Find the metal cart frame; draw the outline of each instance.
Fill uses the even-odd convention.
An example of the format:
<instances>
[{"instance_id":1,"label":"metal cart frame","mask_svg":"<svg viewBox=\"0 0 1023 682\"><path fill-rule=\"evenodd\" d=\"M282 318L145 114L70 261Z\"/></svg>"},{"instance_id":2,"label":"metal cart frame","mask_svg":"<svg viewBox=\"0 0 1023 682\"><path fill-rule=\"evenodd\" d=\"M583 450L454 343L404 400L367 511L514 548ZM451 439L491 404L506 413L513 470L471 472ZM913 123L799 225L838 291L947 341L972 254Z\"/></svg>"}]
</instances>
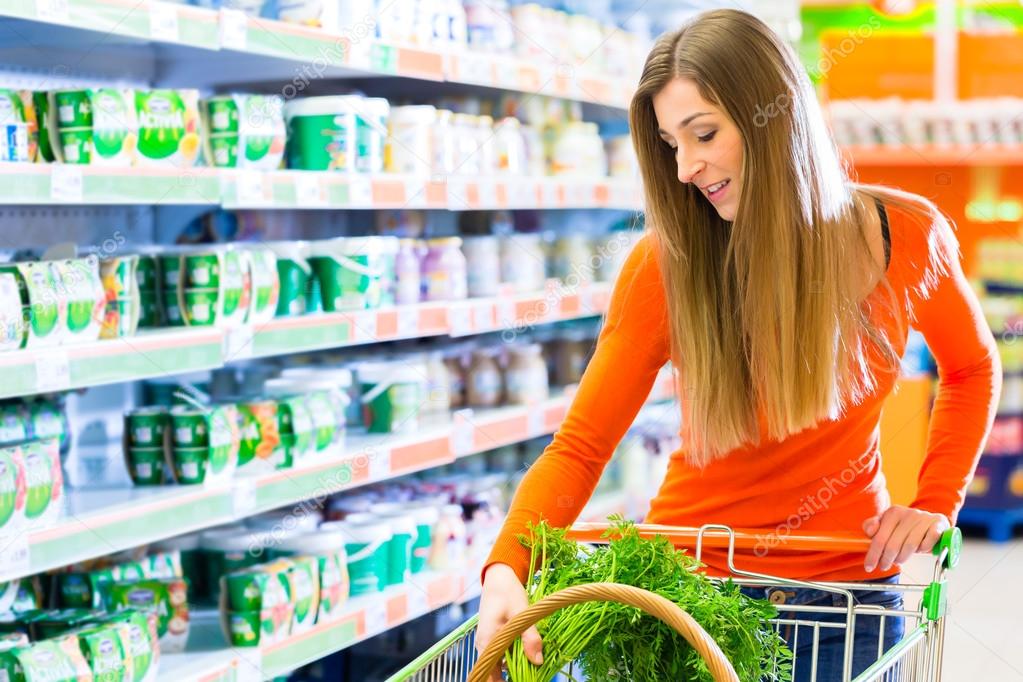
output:
<instances>
[{"instance_id":1,"label":"metal cart frame","mask_svg":"<svg viewBox=\"0 0 1023 682\"><path fill-rule=\"evenodd\" d=\"M947 573L958 564L963 539L957 528L946 531L934 548L936 559L932 580L926 584L856 583L816 582L787 579L737 568L734 562L736 549L753 549L768 541L783 551L867 551L869 540L855 536L794 534L783 539L768 536L759 531L739 531L723 525L708 525L698 528L638 525L643 536L665 535L677 546L695 547L695 557L699 560L706 548L727 549L728 567L734 581L742 586L811 589L844 597L844 606L790 605L779 607L779 617L770 621L777 631L789 626L793 651L792 666L810 665L810 680L816 682L821 674L833 675L835 671L818 671L818 646L822 632L855 632L856 618L879 618L877 661L853 679L852 674L854 637L845 636L841 682L940 682L943 650L944 622L948 598ZM388 680L392 682L465 682L476 663L475 634L477 620L474 616ZM920 598L917 606L892 609L859 603L853 593L900 591L908 602ZM584 542L601 542L607 524L575 524L569 537ZM885 650L884 637L886 620L902 617L906 632L895 645ZM796 658L801 632L812 638L809 660ZM823 623L811 616L831 613L832 622Z\"/></svg>"}]
</instances>

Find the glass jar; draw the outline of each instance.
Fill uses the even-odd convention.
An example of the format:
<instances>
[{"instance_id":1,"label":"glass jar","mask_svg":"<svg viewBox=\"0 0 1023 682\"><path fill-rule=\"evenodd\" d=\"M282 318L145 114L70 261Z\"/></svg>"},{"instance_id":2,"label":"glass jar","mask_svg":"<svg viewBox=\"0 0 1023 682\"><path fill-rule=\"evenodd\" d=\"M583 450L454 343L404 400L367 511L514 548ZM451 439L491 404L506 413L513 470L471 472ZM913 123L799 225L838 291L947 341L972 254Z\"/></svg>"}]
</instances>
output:
<instances>
[{"instance_id":1,"label":"glass jar","mask_svg":"<svg viewBox=\"0 0 1023 682\"><path fill-rule=\"evenodd\" d=\"M463 238L462 248L467 264L467 293L469 297L493 297L499 293L500 283L500 242L499 237L489 235Z\"/></svg>"},{"instance_id":2,"label":"glass jar","mask_svg":"<svg viewBox=\"0 0 1023 682\"><path fill-rule=\"evenodd\" d=\"M467 403L466 388L466 369L460 352L454 351L444 355L443 361L447 371L449 401L451 409L460 409L466 407Z\"/></svg>"},{"instance_id":3,"label":"glass jar","mask_svg":"<svg viewBox=\"0 0 1023 682\"><path fill-rule=\"evenodd\" d=\"M466 260L461 249L462 241L459 237L434 238L426 242L427 251L422 261L421 276L422 301L439 301L462 300L467 297L467 269Z\"/></svg>"},{"instance_id":4,"label":"glass jar","mask_svg":"<svg viewBox=\"0 0 1023 682\"><path fill-rule=\"evenodd\" d=\"M522 132L520 122L514 117L505 117L497 124L494 142L496 149L496 171L501 174L520 176L527 173L526 144Z\"/></svg>"},{"instance_id":5,"label":"glass jar","mask_svg":"<svg viewBox=\"0 0 1023 682\"><path fill-rule=\"evenodd\" d=\"M399 249L396 256L395 269L396 284L395 289L395 302L399 305L413 304L420 302L421 292L421 265L420 260L421 246L417 239L400 239L399 244Z\"/></svg>"},{"instance_id":6,"label":"glass jar","mask_svg":"<svg viewBox=\"0 0 1023 682\"><path fill-rule=\"evenodd\" d=\"M582 234L560 236L553 244L551 255L551 276L560 279L570 287L591 282L595 279L594 267L591 262L593 251L590 240Z\"/></svg>"},{"instance_id":7,"label":"glass jar","mask_svg":"<svg viewBox=\"0 0 1023 682\"><path fill-rule=\"evenodd\" d=\"M427 409L430 414L443 415L448 414L452 407L451 387L448 370L442 351L436 351L428 354L425 360L427 391Z\"/></svg>"},{"instance_id":8,"label":"glass jar","mask_svg":"<svg viewBox=\"0 0 1023 682\"><path fill-rule=\"evenodd\" d=\"M525 404L545 400L549 395L549 383L546 363L542 354L542 346L537 343L518 346L512 346L508 348L509 357L505 375L505 390L507 402L511 404Z\"/></svg>"},{"instance_id":9,"label":"glass jar","mask_svg":"<svg viewBox=\"0 0 1023 682\"><path fill-rule=\"evenodd\" d=\"M593 344L593 339L583 330L571 330L565 334L557 345L556 378L557 384L563 386L577 383L581 380L587 364Z\"/></svg>"},{"instance_id":10,"label":"glass jar","mask_svg":"<svg viewBox=\"0 0 1023 682\"><path fill-rule=\"evenodd\" d=\"M467 390L468 406L473 407L495 407L500 404L503 396L503 385L501 371L497 361L495 351L491 349L477 349L472 354L472 360L467 375Z\"/></svg>"},{"instance_id":11,"label":"glass jar","mask_svg":"<svg viewBox=\"0 0 1023 682\"><path fill-rule=\"evenodd\" d=\"M386 149L387 168L389 172L419 175L430 175L433 155L432 146L433 128L436 122L436 108L430 105L395 106L391 109L389 122L390 134Z\"/></svg>"}]
</instances>

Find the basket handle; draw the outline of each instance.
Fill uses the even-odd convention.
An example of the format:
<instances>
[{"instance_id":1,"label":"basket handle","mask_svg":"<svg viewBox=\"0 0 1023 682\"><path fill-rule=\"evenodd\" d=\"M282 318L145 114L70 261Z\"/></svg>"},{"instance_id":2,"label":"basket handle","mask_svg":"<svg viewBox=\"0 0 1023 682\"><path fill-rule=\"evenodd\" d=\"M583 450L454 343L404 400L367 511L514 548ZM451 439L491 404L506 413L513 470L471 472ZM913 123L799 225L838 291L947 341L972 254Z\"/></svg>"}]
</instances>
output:
<instances>
[{"instance_id":1,"label":"basket handle","mask_svg":"<svg viewBox=\"0 0 1023 682\"><path fill-rule=\"evenodd\" d=\"M511 619L502 627L480 655L466 682L486 682L490 673L498 666L508 647L530 627L554 612L571 605L593 601L611 601L635 607L670 626L685 638L705 660L714 682L740 682L736 672L717 644L703 628L685 611L664 597L640 588L616 583L602 582L570 587L552 594L526 608Z\"/></svg>"}]
</instances>

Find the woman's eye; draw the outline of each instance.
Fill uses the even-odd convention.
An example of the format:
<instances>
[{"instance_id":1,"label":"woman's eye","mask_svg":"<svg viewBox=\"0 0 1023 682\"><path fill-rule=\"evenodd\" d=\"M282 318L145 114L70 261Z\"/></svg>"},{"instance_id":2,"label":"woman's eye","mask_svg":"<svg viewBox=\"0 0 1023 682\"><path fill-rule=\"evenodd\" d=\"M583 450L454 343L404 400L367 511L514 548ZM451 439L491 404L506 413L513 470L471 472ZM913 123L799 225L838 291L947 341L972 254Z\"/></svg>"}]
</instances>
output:
<instances>
[{"instance_id":1,"label":"woman's eye","mask_svg":"<svg viewBox=\"0 0 1023 682\"><path fill-rule=\"evenodd\" d=\"M697 136L697 139L701 142L708 142L712 140L716 134L717 131L713 131L701 136Z\"/></svg>"}]
</instances>

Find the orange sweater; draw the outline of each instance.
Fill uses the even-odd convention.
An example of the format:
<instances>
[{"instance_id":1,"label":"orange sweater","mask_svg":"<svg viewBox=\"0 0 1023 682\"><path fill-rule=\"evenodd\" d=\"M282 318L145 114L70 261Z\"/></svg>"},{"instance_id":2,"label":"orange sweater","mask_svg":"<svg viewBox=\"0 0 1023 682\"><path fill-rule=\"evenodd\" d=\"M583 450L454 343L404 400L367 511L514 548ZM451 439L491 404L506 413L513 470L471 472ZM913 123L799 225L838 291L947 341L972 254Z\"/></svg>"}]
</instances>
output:
<instances>
[{"instance_id":1,"label":"orange sweater","mask_svg":"<svg viewBox=\"0 0 1023 682\"><path fill-rule=\"evenodd\" d=\"M786 532L831 531L862 532L862 522L891 505L880 463L881 453L896 458L900 453L887 451L879 433L880 411L898 376L892 371L876 377L877 391L843 415L776 442L763 438L760 446L740 448L701 469L688 463L683 450L673 453L664 482L651 502L648 523L693 526L719 522L734 527ZM556 526L572 525L590 497L607 462L646 399L658 372L669 360L666 300L654 248L648 235L636 246L619 276L594 355L563 424L540 459L529 470L515 495L506 521L486 564L507 563L525 580L530 557L516 537L527 532L527 524L543 517ZM923 334L937 362L940 380L932 412L926 454L913 507L946 515L954 522L994 416L1001 377L996 345L957 261L943 274L938 263L943 234L901 211L889 208L891 255L887 276L901 303L896 311L903 333L882 304L870 307L874 321L887 330L898 354L904 352L908 322ZM862 555L827 552L792 554L770 550L762 559L749 554L736 557L737 566L784 577L821 580L863 580L898 573L897 567L885 572L865 573ZM727 565L722 552L706 551L703 556L710 573L723 573ZM865 304L883 294L875 289Z\"/></svg>"}]
</instances>

